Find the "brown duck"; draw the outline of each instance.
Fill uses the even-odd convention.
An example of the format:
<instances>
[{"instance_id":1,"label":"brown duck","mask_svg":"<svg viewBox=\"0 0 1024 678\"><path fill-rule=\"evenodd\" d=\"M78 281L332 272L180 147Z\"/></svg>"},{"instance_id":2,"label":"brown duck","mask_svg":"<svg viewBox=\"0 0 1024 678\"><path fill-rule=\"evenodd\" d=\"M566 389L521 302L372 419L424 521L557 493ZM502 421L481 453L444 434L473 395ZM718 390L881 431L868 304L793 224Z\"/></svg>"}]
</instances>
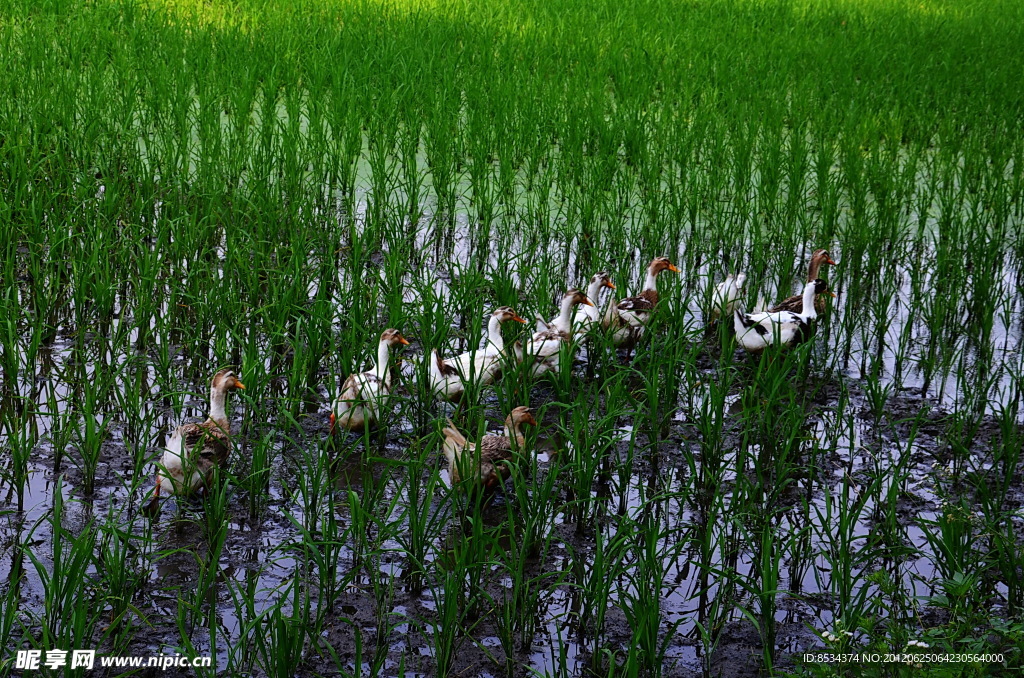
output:
<instances>
[{"instance_id":1,"label":"brown duck","mask_svg":"<svg viewBox=\"0 0 1024 678\"><path fill-rule=\"evenodd\" d=\"M613 343L617 346L632 346L639 339L650 320L659 298L656 284L657 276L664 271L679 272L679 270L666 256L654 257L648 267L644 287L640 294L610 303L602 323L605 329L610 330Z\"/></svg>"},{"instance_id":2,"label":"brown duck","mask_svg":"<svg viewBox=\"0 0 1024 678\"><path fill-rule=\"evenodd\" d=\"M836 265L835 261L831 259L828 251L824 249L819 249L813 252L810 260L806 282L811 283L815 282L818 278L819 269L823 264ZM795 295L785 299L768 310L768 314L783 311L799 314L803 312L803 302L802 295ZM822 291L817 292L814 299L814 309L819 317L826 312L825 294L835 298L835 294L826 288Z\"/></svg>"},{"instance_id":3,"label":"brown duck","mask_svg":"<svg viewBox=\"0 0 1024 678\"><path fill-rule=\"evenodd\" d=\"M509 474L507 462L511 460L516 452L523 449L525 438L520 427L524 425L536 425L532 410L527 407L517 407L510 413L505 422L505 435L487 434L477 443L469 442L450 420L443 430L445 438L443 445L444 453L448 460L449 472L453 484L458 483L465 475L467 480L478 481L483 486L490 488L497 486ZM477 465L477 452L480 459ZM474 465L478 466L474 472Z\"/></svg>"},{"instance_id":4,"label":"brown duck","mask_svg":"<svg viewBox=\"0 0 1024 678\"><path fill-rule=\"evenodd\" d=\"M156 486L148 510L153 511L157 508L161 492L168 494L187 494L207 485L215 468L225 466L230 448L230 430L226 412L226 403L228 392L246 388L231 369L222 369L215 374L211 383L209 416L204 422L183 424L176 429L167 444L156 475Z\"/></svg>"}]
</instances>

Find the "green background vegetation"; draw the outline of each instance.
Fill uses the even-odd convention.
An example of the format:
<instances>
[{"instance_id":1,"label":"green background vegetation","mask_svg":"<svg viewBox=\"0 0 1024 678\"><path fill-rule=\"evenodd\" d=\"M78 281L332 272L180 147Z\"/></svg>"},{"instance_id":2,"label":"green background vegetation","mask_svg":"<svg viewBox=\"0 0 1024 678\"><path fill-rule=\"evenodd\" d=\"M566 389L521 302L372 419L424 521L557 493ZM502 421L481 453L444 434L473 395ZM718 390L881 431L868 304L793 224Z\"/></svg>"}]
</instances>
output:
<instances>
[{"instance_id":1,"label":"green background vegetation","mask_svg":"<svg viewBox=\"0 0 1024 678\"><path fill-rule=\"evenodd\" d=\"M1024 3L1006 0L754 2L745 0L596 2L2 2L0 6L0 225L3 547L1 637L46 649L94 646L117 655L157 648L216 654L219 669L276 676L377 670L650 674L741 670L729 639L746 628L765 671L891 675L892 667L799 666L792 658L809 647L900 651L915 638L943 651L1001 651L1017 667L1022 640L1020 435ZM327 439L323 412L345 374L364 367L384 326L416 339L410 355L440 345L449 354L477 341L485 314L498 304L551 317L555 295L604 268L629 293L654 254L669 254L683 273L662 283L662 311L651 343L626 362L598 338L587 347L587 365L542 385L505 380L483 403L458 412L459 425L472 431L526 401L545 410L537 442L555 455L514 475L503 502L483 510L440 481L436 419L418 362L407 361L387 440ZM701 310L710 284L739 269L749 274L748 302L789 296L813 248L827 247L841 262L827 273L840 297L812 345L776 362L750 360L705 340ZM167 428L200 411L211 373L231 362L249 387L235 409L236 448L226 481L203 502L182 505L153 526L137 515ZM939 675L984 674L992 666L931 667Z\"/></svg>"}]
</instances>

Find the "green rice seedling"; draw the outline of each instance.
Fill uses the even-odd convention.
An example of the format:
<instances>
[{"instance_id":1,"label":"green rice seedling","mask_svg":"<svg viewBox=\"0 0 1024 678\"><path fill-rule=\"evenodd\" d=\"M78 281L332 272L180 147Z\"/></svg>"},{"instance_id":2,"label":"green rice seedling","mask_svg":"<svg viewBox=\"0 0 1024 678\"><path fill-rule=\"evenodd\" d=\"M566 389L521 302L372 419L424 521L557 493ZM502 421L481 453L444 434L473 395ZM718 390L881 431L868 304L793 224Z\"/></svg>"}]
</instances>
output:
<instances>
[{"instance_id":1,"label":"green rice seedling","mask_svg":"<svg viewBox=\"0 0 1024 678\"><path fill-rule=\"evenodd\" d=\"M762 665L770 671L774 669L776 661L777 637L776 623L777 599L784 592L780 590L780 573L782 556L789 543L800 539L806 528L779 540L777 516L770 516L760 522L761 534L756 541L754 566L747 582L740 582L740 586L749 592L755 604L754 612L743 609L744 614L755 624L761 639L762 649ZM777 541L785 542L777 545Z\"/></svg>"},{"instance_id":2,"label":"green rice seedling","mask_svg":"<svg viewBox=\"0 0 1024 678\"><path fill-rule=\"evenodd\" d=\"M20 543L16 546L8 581L2 593L3 606L0 610L0 631L16 648L32 642L19 618L19 610L21 606L22 586L24 570L24 552ZM0 664L0 667L9 668L11 660L9 659ZM0 517L6 518L10 516L10 512L3 512ZM22 637L17 636L20 630Z\"/></svg>"},{"instance_id":3,"label":"green rice seedling","mask_svg":"<svg viewBox=\"0 0 1024 678\"><path fill-rule=\"evenodd\" d=\"M101 382L95 383L87 379L81 382L82 393L80 426L76 427L73 439L78 449L83 477L83 492L87 495L91 495L95 488L96 474L102 446L107 433L109 415L104 412L103 400L107 391L107 385Z\"/></svg>"},{"instance_id":4,"label":"green rice seedling","mask_svg":"<svg viewBox=\"0 0 1024 678\"><path fill-rule=\"evenodd\" d=\"M112 636L113 646L125 648L137 632L132 617L142 618L142 614L133 601L136 595L142 591L147 569L144 562L145 552L138 542L144 546L146 536L139 538L117 526L118 515L111 509L105 523L100 526L101 537L96 562L97 572L101 574L102 588L106 593L103 601L110 611L110 622L104 636Z\"/></svg>"},{"instance_id":5,"label":"green rice seedling","mask_svg":"<svg viewBox=\"0 0 1024 678\"><path fill-rule=\"evenodd\" d=\"M633 523L624 519L619 528L633 533L635 567L622 573L628 583L620 592L618 605L625 615L631 631L631 643L625 659L624 670L628 673L639 672L651 675L660 675L665 663L665 656L675 630L683 623L682 619L670 624L666 634L662 634L661 603L665 577L665 562L673 560L684 544L662 539L668 535L652 513L648 513L641 522Z\"/></svg>"},{"instance_id":6,"label":"green rice seedling","mask_svg":"<svg viewBox=\"0 0 1024 678\"><path fill-rule=\"evenodd\" d=\"M249 461L248 475L238 479L239 487L245 489L250 518L257 519L267 507L268 503L272 470L275 458L275 447L272 435L266 434L245 447L235 442L236 453L244 452Z\"/></svg>"},{"instance_id":7,"label":"green rice seedling","mask_svg":"<svg viewBox=\"0 0 1024 678\"><path fill-rule=\"evenodd\" d=\"M825 496L821 506L815 504L813 508L818 520L813 528L822 546L820 554L830 566L832 574L827 583L835 600L835 617L837 626L846 629L855 628L859 619L865 617L870 594L868 587L857 587L857 573L868 567L876 555L875 551L877 538L869 534L860 534L857 526L868 499L876 490L882 479L876 476L867 486L857 487L848 474L844 479L839 493L835 494L828 488L823 489ZM822 526L829 526L828 531Z\"/></svg>"},{"instance_id":8,"label":"green rice seedling","mask_svg":"<svg viewBox=\"0 0 1024 678\"><path fill-rule=\"evenodd\" d=\"M558 470L551 470L538 480L535 459L527 457L511 468L511 483L514 491L506 494L506 515L512 531L507 546L498 556L511 581L511 586L503 590L504 600L498 601L499 613L499 634L506 657L506 667L509 671L513 665L510 660L516 653L529 651L538 627L537 610L543 607L543 596L563 578L560 572L542 572L534 576L531 565L546 562L553 542L553 524L558 504L554 501Z\"/></svg>"},{"instance_id":9,"label":"green rice seedling","mask_svg":"<svg viewBox=\"0 0 1024 678\"><path fill-rule=\"evenodd\" d=\"M262 633L255 633L257 663L267 675L282 678L286 676L293 676L297 668L302 665L307 639L307 628L302 618L296 614L301 605L300 586L293 579L288 589L282 592L282 602L274 607L264 618L265 627ZM285 603L290 597L293 608L291 614L285 613L283 609Z\"/></svg>"},{"instance_id":10,"label":"green rice seedling","mask_svg":"<svg viewBox=\"0 0 1024 678\"><path fill-rule=\"evenodd\" d=\"M778 595L780 561L782 549L775 546L775 535L767 523L763 527L758 552L757 569L759 573L760 584L757 588L758 628L762 641L764 666L773 667L775 663L776 633L775 615L777 608L776 602Z\"/></svg>"},{"instance_id":11,"label":"green rice seedling","mask_svg":"<svg viewBox=\"0 0 1024 678\"><path fill-rule=\"evenodd\" d=\"M16 496L16 507L19 512L24 510L25 487L29 476L29 463L35 444L35 438L24 419L12 416L8 419L4 439L4 446L8 452L10 463L9 479Z\"/></svg>"},{"instance_id":12,"label":"green rice seedling","mask_svg":"<svg viewBox=\"0 0 1024 678\"><path fill-rule=\"evenodd\" d=\"M353 537L352 548L353 567L360 569L367 567L366 559L374 554L375 540L373 528L377 523L375 509L382 504L386 477L375 477L373 468L364 465L361 484L362 490L361 495L352 490L347 491L347 501L350 520L350 533Z\"/></svg>"},{"instance_id":13,"label":"green rice seedling","mask_svg":"<svg viewBox=\"0 0 1024 678\"><path fill-rule=\"evenodd\" d=\"M987 531L990 536L991 553L995 566L1001 574L1000 580L1004 582L1007 588L1006 597L1007 605L1012 614L1020 610L1023 601L1020 581L1011 575L1024 564L1024 551L1021 547L1018 529L1005 513L990 512L987 516L988 520Z\"/></svg>"},{"instance_id":14,"label":"green rice seedling","mask_svg":"<svg viewBox=\"0 0 1024 678\"><path fill-rule=\"evenodd\" d=\"M138 452L134 457L137 465L137 470L141 470L145 449L146 438L153 427L155 416L147 405L150 393L145 368L140 365L127 364L121 372L122 378L112 388L113 399L124 419L125 428L122 436L126 444L135 447Z\"/></svg>"},{"instance_id":15,"label":"green rice seedling","mask_svg":"<svg viewBox=\"0 0 1024 678\"><path fill-rule=\"evenodd\" d=\"M350 581L357 576L357 572L350 571L339 577L343 548L350 535L348 529L342 529L337 516L335 500L333 493L328 493L323 504L323 516L319 522L320 530L314 534L307 531L305 527L300 526L305 549L304 557L313 564L316 571L315 577L318 586L316 631L322 628L326 617L340 590Z\"/></svg>"},{"instance_id":16,"label":"green rice seedling","mask_svg":"<svg viewBox=\"0 0 1024 678\"><path fill-rule=\"evenodd\" d=\"M437 470L430 470L424 482L423 475L424 460L433 459L437 437L431 436L426 444L427 452L421 456L416 448L410 449L410 459L405 462L407 502L403 518L408 527L408 535L401 533L395 535L396 541L402 545L407 562L404 575L412 592L422 590L427 569L428 558L447 521L450 503L446 501L435 502L434 499L441 487Z\"/></svg>"},{"instance_id":17,"label":"green rice seedling","mask_svg":"<svg viewBox=\"0 0 1024 678\"><path fill-rule=\"evenodd\" d=\"M558 451L558 464L569 473L568 489L570 502L568 508L574 519L577 534L584 534L605 511L601 502L594 498L593 493L600 476L607 473L612 464L623 435L616 425L626 413L623 405L627 402L625 381L628 373L624 371L600 387L591 386L586 389L586 402L594 402L595 410L576 407L564 413L565 423L559 425L560 438L567 442L566 449ZM597 408L603 399L604 412Z\"/></svg>"},{"instance_id":18,"label":"green rice seedling","mask_svg":"<svg viewBox=\"0 0 1024 678\"><path fill-rule=\"evenodd\" d=\"M323 513L322 504L326 501L331 489L333 478L331 457L325 449L330 443L306 445L293 441L294 446L300 450L300 464L296 469L296 486L291 499L303 508L302 515L305 529L312 533L318 530L318 522ZM255 473L257 457L253 456L253 472Z\"/></svg>"},{"instance_id":19,"label":"green rice seedling","mask_svg":"<svg viewBox=\"0 0 1024 678\"><path fill-rule=\"evenodd\" d=\"M376 672L382 670L388 658L388 641L395 625L391 623L391 612L395 598L395 587L396 577L387 576L382 570L385 566L383 551L378 549L371 555L367 569L373 600L375 615L377 622L374 640L374 653L371 659L371 671Z\"/></svg>"},{"instance_id":20,"label":"green rice seedling","mask_svg":"<svg viewBox=\"0 0 1024 678\"><path fill-rule=\"evenodd\" d=\"M650 441L661 441L667 437L671 423L676 414L681 386L679 365L692 365L699 350L699 344L687 342L684 334L675 332L680 328L673 327L670 335L660 336L652 340L650 351L651 359L647 361L643 380L644 384L645 406L637 409Z\"/></svg>"},{"instance_id":21,"label":"green rice seedling","mask_svg":"<svg viewBox=\"0 0 1024 678\"><path fill-rule=\"evenodd\" d=\"M623 563L630 540L630 534L622 529L610 537L601 529L596 529L593 549L584 551L570 548L569 554L572 564L571 569L574 586L572 594L579 597L579 609L577 625L581 643L588 650L590 657L590 670L595 673L599 672L605 649L608 643L605 625L607 614L613 598L613 590L617 585L617 579L625 567Z\"/></svg>"},{"instance_id":22,"label":"green rice seedling","mask_svg":"<svg viewBox=\"0 0 1024 678\"><path fill-rule=\"evenodd\" d=\"M975 573L980 571L978 560L980 556L976 545L977 541L974 512L962 499L955 503L947 499L943 503L941 512L935 520L920 519L924 535L931 549L936 567L943 577L943 582L951 584L947 588L947 596L951 604L958 597L964 596L973 585ZM970 584L962 586L970 579Z\"/></svg>"},{"instance_id":23,"label":"green rice seedling","mask_svg":"<svg viewBox=\"0 0 1024 678\"><path fill-rule=\"evenodd\" d=\"M994 507L1003 507L1024 448L1024 438L1017 424L1020 398L1013 398L1008 405L997 407L995 417L999 427L998 435L991 440L992 459L999 471L998 482L992 493ZM988 482L981 482L977 487L987 490L993 489Z\"/></svg>"},{"instance_id":24,"label":"green rice seedling","mask_svg":"<svg viewBox=\"0 0 1024 678\"><path fill-rule=\"evenodd\" d=\"M452 668L464 635L465 613L463 596L465 587L464 573L457 568L435 572L439 577L428 585L435 602L435 616L422 622L425 633L429 633L430 652L438 675L446 675Z\"/></svg>"},{"instance_id":25,"label":"green rice seedling","mask_svg":"<svg viewBox=\"0 0 1024 678\"><path fill-rule=\"evenodd\" d=\"M33 613L34 621L39 629L38 646L44 648L81 647L92 643L104 619L103 605L82 605L82 600L94 600L94 570L91 566L94 558L96 531L91 521L85 525L77 535L64 527L65 501L63 494L63 477L58 477L51 511L30 530L22 547L33 566L35 574L44 587L42 606L38 613ZM49 562L45 562L42 557L27 546L34 534L44 523L51 533Z\"/></svg>"}]
</instances>

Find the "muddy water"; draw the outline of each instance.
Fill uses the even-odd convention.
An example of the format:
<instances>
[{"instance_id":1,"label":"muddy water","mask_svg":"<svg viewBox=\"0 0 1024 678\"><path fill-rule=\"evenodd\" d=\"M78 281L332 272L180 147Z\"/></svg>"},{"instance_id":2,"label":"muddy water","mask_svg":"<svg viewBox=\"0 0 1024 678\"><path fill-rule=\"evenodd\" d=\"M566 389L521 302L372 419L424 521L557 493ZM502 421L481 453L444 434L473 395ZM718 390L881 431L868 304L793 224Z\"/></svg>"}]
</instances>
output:
<instances>
[{"instance_id":1,"label":"muddy water","mask_svg":"<svg viewBox=\"0 0 1024 678\"><path fill-rule=\"evenodd\" d=\"M910 449L873 424L860 366L849 360L835 376L849 396L850 424L835 438L839 383L826 384L808 405L806 425L822 456L819 476L798 480L789 501L805 496L815 511L825 512L829 497L847 490L855 493L880 469L910 455L909 482L901 488L898 521L904 542L929 554L929 545L917 519L934 519L941 510L935 470L945 466L943 413L958 408L968 387L949 374L927 383L915 370L906 370L898 383L892 381L897 341L885 345L883 385L898 385L885 404L888 415L904 419L926 406L933 410ZM253 518L239 501L230 507L226 543L217 564L217 583L207 595L217 641L211 645L209 632L197 627L191 637L198 652L216 654L221 666L227 663L231 646L245 643L247 630L229 590L250 592L255 615L270 609L283 597L299 566L292 547L301 543L302 503L294 497L302 449L312 449L327 433L323 414L308 418L305 439L276 443L267 509ZM45 519L51 510L58 472L66 474L64 526L73 533L92 520L112 515L139 534L150 528L135 512L149 479L135 476L135 459L124 443L127 423L111 412L94 496L86 500L77 489L81 474L66 456L57 470L56 451L47 438L53 417L39 418L43 442L33 452L24 510L0 517L0 581L9 581L20 544L28 544L45 564L52 537ZM715 578L702 575L707 569L730 568L743 577L755 577L754 550L746 544L726 561L716 549L705 563L695 551L685 549L663 564L662 627L674 629L668 644L667 675L689 675L707 668L728 675L755 675L762 648L758 633L735 610L721 619L721 636L709 658L698 628L714 620L713 602L721 596L734 596L734 604L754 605L743 591L723 591ZM154 545L147 559L145 598L134 601L149 627L133 641L138 653L164 651L181 645L176 619L179 595L196 586L197 562L206 551L201 504L183 502L180 518L171 507L152 528ZM809 530L803 558L783 556L776 602L776 657L780 664L820 642L812 630L833 629L833 564L818 553L828 552L827 527ZM387 610L392 628L383 671L431 674L431 631L421 623L444 603L441 591L411 590L403 584L402 544L387 540L375 565L383 579L393 583ZM517 658L538 673L580 675L591 660L582 638L587 622L576 618L580 602L569 581L552 589L537 611L538 631L529 650ZM680 414L660 448L668 463L657 471L642 459L628 482L602 488L611 506L623 506L627 515L641 516L654 480L678 487L688 482L687 455L701 462L696 428ZM349 620L329 625L325 639L354 670L353 625L371 639L380 618L369 577L356 575L339 594L331 615ZM192 384L197 394L155 402L144 417L148 475L166 432L183 419L203 416L205 384ZM51 399L64 409L73 397L57 378L77 349L69 334L60 331L38 382L13 384L20 397L33 398L43 411ZM477 643L463 642L455 667L458 674L501 675L491 657L503 656L496 629L486 620L473 630ZM874 563L893 572L907 597L923 601L936 594L939 576L927 554L899 562ZM555 518L552 552L536 571L572 571L570 552L585 552L593 545L579 536L570 516L561 514ZM703 519L690 503L669 495L659 506L672 539L689 534ZM992 336L998 360L1020 360L1021 329L998 319ZM984 427L993 430L992 412L1016 396L1011 370L999 372L990 393ZM382 467L376 471L386 478L378 503L404 508L405 478ZM609 645L622 649L631 641L626 616L612 606L606 628ZM908 321L909 283L901 281L888 334L900 338ZM29 567L23 592L23 609L40 612L44 593L40 577ZM416 434L408 421L394 426L382 457L399 460L405 452L399 440ZM737 476L746 472L734 454L727 454L722 508L728 508ZM336 494L361 490L362 464L338 471ZM875 527L875 507L869 498L853 528L854 537L866 535ZM700 326L699 301L693 296L684 309L692 326ZM858 572L853 587L868 587L870 596L882 594L863 571ZM457 244L470 240L465 220L456 220L454 234ZM796 532L809 526L782 517L779 532ZM716 542L736 535L722 524L711 526ZM486 520L500 526L504 512L499 499ZM347 523L353 519L346 502L337 501L338 520ZM470 250L456 245L455 261L469 267ZM341 545L338 562L352 564L353 545ZM611 592L613 605L632 585L624 580ZM234 428L240 430L245 404L236 402ZM312 670L331 671L326 661L310 657ZM450 266L436 277L437 292L443 292ZM872 348L854 341L854 355ZM844 300L841 293L834 311L842 316ZM238 456L244 457L247 443L243 432ZM707 265L698 272L710 278L716 273ZM489 407L492 418L499 419L494 400ZM13 507L13 494L8 492L3 504ZM495 591L510 584L497 577ZM553 445L542 431L540 445ZM639 255L633 278L640 279ZM551 462L541 457L542 474ZM1019 300L1012 309L1019 318Z\"/></svg>"}]
</instances>

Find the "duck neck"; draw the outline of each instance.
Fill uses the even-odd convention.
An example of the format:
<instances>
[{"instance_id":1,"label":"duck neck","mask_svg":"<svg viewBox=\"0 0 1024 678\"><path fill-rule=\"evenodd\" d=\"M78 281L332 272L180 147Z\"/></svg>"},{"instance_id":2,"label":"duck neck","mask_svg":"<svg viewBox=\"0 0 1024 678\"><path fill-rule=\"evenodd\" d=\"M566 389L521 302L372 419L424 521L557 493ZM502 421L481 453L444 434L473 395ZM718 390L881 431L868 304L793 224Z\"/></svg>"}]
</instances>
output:
<instances>
[{"instance_id":1,"label":"duck neck","mask_svg":"<svg viewBox=\"0 0 1024 678\"><path fill-rule=\"evenodd\" d=\"M390 386L390 374L389 365L390 349L388 345L385 341L381 341L378 346L377 359L374 372L386 385Z\"/></svg>"},{"instance_id":2,"label":"duck neck","mask_svg":"<svg viewBox=\"0 0 1024 678\"><path fill-rule=\"evenodd\" d=\"M587 291L588 298L596 305L601 294L601 290L604 285L601 281L595 281L590 284Z\"/></svg>"},{"instance_id":3,"label":"duck neck","mask_svg":"<svg viewBox=\"0 0 1024 678\"><path fill-rule=\"evenodd\" d=\"M525 441L525 437L520 428L513 420L511 416L506 419L504 433L507 438L515 440L518 446L522 446Z\"/></svg>"},{"instance_id":4,"label":"duck neck","mask_svg":"<svg viewBox=\"0 0 1024 678\"><path fill-rule=\"evenodd\" d=\"M822 262L821 258L817 256L812 256L809 264L807 282L812 282L817 279Z\"/></svg>"},{"instance_id":5,"label":"duck neck","mask_svg":"<svg viewBox=\"0 0 1024 678\"><path fill-rule=\"evenodd\" d=\"M210 399L210 405L209 418L214 421L222 423L227 421L226 408L227 393L225 389L211 386Z\"/></svg>"},{"instance_id":6,"label":"duck neck","mask_svg":"<svg viewBox=\"0 0 1024 678\"><path fill-rule=\"evenodd\" d=\"M569 326L571 322L571 318L574 301L573 297L568 295L563 298L561 303L559 319L562 326Z\"/></svg>"},{"instance_id":7,"label":"duck neck","mask_svg":"<svg viewBox=\"0 0 1024 678\"><path fill-rule=\"evenodd\" d=\"M815 284L811 282L805 286L805 289L803 295L803 303L801 315L810 319L815 319L817 314L814 307L815 289Z\"/></svg>"},{"instance_id":8,"label":"duck neck","mask_svg":"<svg viewBox=\"0 0 1024 678\"><path fill-rule=\"evenodd\" d=\"M657 275L650 267L648 269L644 287L644 291L650 290L655 292L657 289L656 283Z\"/></svg>"},{"instance_id":9,"label":"duck neck","mask_svg":"<svg viewBox=\"0 0 1024 678\"><path fill-rule=\"evenodd\" d=\"M499 318L493 315L488 322L488 344L493 347L499 352L503 351L503 338L501 332L501 322Z\"/></svg>"}]
</instances>

